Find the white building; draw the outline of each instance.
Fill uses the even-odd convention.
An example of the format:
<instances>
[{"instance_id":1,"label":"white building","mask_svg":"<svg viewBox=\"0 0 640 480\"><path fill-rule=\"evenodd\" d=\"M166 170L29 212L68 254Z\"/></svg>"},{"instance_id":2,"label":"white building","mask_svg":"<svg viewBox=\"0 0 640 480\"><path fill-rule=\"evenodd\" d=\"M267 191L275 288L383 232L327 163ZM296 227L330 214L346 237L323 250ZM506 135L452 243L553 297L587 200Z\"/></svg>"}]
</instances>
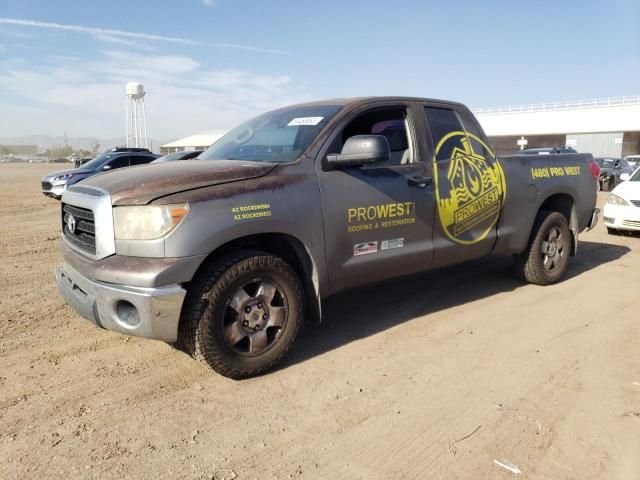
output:
<instances>
[{"instance_id":1,"label":"white building","mask_svg":"<svg viewBox=\"0 0 640 480\"><path fill-rule=\"evenodd\" d=\"M595 156L607 156L618 157L640 153L640 96L601 99L476 109L475 113L498 155L512 154L519 148L518 141L524 137L528 148L540 147L571 146L580 152L591 153Z\"/></svg>"},{"instance_id":2,"label":"white building","mask_svg":"<svg viewBox=\"0 0 640 480\"><path fill-rule=\"evenodd\" d=\"M204 150L211 145L225 134L227 133L227 130L216 130L214 131L203 132L165 144L160 147L160 153L164 155L172 152L191 150Z\"/></svg>"}]
</instances>

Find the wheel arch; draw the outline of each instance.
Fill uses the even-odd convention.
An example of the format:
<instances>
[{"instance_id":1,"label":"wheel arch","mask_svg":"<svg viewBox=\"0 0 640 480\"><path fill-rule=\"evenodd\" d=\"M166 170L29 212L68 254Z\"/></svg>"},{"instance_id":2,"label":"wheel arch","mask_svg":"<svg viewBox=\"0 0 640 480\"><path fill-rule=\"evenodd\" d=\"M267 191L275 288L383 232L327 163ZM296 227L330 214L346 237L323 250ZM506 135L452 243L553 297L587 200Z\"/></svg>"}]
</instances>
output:
<instances>
[{"instance_id":1,"label":"wheel arch","mask_svg":"<svg viewBox=\"0 0 640 480\"><path fill-rule=\"evenodd\" d=\"M302 284L307 303L307 318L319 323L321 319L321 307L318 265L305 245L297 238L288 234L273 232L267 233L253 234L233 239L215 248L203 261L195 273L194 277L209 264L222 256L229 254L235 251L248 250L259 250L280 257L291 266L298 276Z\"/></svg>"},{"instance_id":2,"label":"wheel arch","mask_svg":"<svg viewBox=\"0 0 640 480\"><path fill-rule=\"evenodd\" d=\"M561 213L567 220L571 234L571 238L572 242L571 247L571 256L575 255L577 251L578 238L579 228L578 215L574 198L570 195L566 193L556 193L547 197L541 204L537 211L536 215L543 211L552 211Z\"/></svg>"}]
</instances>

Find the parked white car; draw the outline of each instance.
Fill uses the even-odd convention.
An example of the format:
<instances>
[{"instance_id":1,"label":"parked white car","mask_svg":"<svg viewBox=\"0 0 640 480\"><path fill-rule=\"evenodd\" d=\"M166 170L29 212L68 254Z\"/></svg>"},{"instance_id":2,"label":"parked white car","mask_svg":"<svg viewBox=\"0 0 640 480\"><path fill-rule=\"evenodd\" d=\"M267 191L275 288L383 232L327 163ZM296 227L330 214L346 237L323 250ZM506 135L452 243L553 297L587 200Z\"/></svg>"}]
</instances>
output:
<instances>
[{"instance_id":1,"label":"parked white car","mask_svg":"<svg viewBox=\"0 0 640 480\"><path fill-rule=\"evenodd\" d=\"M619 230L627 230L640 231L640 168L637 168L632 175L622 174L620 179L624 181L614 188L607 198L603 211L603 223L611 234L615 233Z\"/></svg>"}]
</instances>

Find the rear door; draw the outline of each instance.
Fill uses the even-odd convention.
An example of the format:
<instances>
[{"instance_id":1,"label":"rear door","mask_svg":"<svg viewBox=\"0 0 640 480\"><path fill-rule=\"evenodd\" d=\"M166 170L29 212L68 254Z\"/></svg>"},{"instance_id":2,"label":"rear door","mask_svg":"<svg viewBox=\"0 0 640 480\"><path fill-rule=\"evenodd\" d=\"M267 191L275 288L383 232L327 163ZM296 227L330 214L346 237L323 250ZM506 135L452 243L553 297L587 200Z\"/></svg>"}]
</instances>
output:
<instances>
[{"instance_id":1,"label":"rear door","mask_svg":"<svg viewBox=\"0 0 640 480\"><path fill-rule=\"evenodd\" d=\"M462 107L436 104L425 104L424 108L428 129L434 145L434 154L431 160L434 178L437 221L434 236L434 266L453 264L489 254L496 240L496 228L506 193L506 186L503 170L485 140L484 134L469 111Z\"/></svg>"},{"instance_id":2,"label":"rear door","mask_svg":"<svg viewBox=\"0 0 640 480\"><path fill-rule=\"evenodd\" d=\"M425 153L424 134L421 138L418 132L425 128L421 118L410 103L363 108L345 118L328 140L328 145L321 151L316 170L321 193L326 250L331 292L383 279L428 269L432 260L432 232L434 217L434 201L430 167ZM326 164L326 154L340 152L345 140L351 136L361 134L385 135L392 151L390 160L380 164L334 170ZM422 179L423 183L416 182L415 178Z\"/></svg>"}]
</instances>

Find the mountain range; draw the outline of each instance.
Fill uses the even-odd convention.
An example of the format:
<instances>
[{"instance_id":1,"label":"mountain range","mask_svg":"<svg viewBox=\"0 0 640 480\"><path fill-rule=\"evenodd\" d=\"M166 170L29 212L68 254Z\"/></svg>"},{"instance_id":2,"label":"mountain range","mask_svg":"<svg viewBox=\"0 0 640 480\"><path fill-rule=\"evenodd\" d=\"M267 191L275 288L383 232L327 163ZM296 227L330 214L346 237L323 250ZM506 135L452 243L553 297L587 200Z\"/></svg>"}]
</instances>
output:
<instances>
[{"instance_id":1,"label":"mountain range","mask_svg":"<svg viewBox=\"0 0 640 480\"><path fill-rule=\"evenodd\" d=\"M14 137L0 137L0 145L36 145L40 147L44 150L65 145L65 140L65 136L40 135L35 134L26 136ZM99 144L98 151L103 151L109 148L125 145L125 137L103 139L96 137L68 137L66 141L72 148L77 149L92 150L95 143ZM159 151L159 147L172 140L159 140L151 139L150 148L155 151Z\"/></svg>"}]
</instances>

